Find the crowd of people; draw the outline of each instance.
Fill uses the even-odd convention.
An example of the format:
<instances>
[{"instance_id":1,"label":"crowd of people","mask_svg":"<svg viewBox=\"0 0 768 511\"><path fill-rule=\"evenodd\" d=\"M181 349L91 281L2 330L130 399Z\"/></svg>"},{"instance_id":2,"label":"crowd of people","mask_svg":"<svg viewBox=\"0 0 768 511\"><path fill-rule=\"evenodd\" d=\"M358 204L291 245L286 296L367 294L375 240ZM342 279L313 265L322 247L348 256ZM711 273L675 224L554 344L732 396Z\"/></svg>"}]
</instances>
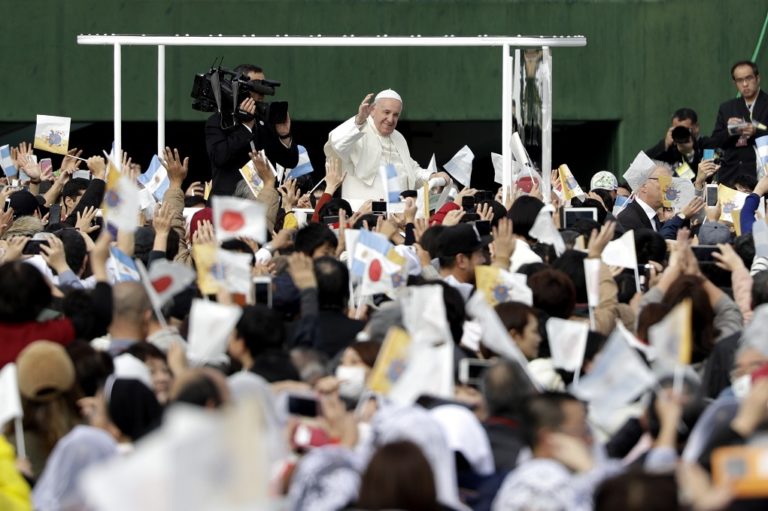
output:
<instances>
[{"instance_id":1,"label":"crowd of people","mask_svg":"<svg viewBox=\"0 0 768 511\"><path fill-rule=\"evenodd\" d=\"M288 180L273 169L296 167L300 156L288 116L271 122L258 114L265 96L252 86L237 112L213 114L204 127L212 177L209 197L201 183L188 183L189 160L173 148L159 155L169 183L159 200L136 209L137 229L114 228L111 171L137 183L142 170L124 154L114 162L71 149L54 171L42 168L28 143L12 148L13 163L26 178L6 178L0 198L0 348L0 482L0 509L11 511L166 509L417 510L764 509L768 496L762 440L768 428L768 230L764 201L768 180L755 140L766 133L768 103L756 64L742 60L730 72L740 97L722 104L712 137L701 136L696 112L686 107L675 112L667 135L647 153L653 163L634 168L627 182L608 171L593 172L587 192L565 199L575 189L553 172L553 190L543 191L537 170L525 169L508 189L480 190L456 185L450 173L417 164L396 126L406 100L391 89L365 96L352 117L328 134L325 174ZM215 200L232 196L259 205L266 236L224 238ZM205 269L200 255L209 248L223 268L228 253L247 259L246 285ZM705 200L709 184L725 185L747 195L739 213L725 215L725 204ZM665 203L663 182L674 177L691 181L696 195L677 209ZM197 275L172 292L148 277L165 265ZM247 84L262 84L266 74L256 65L235 69ZM628 265L616 265L615 248L629 238ZM566 221L572 208L585 208L595 215ZM148 271L126 272L123 255ZM240 169L249 164L258 179L246 183ZM21 415L7 411L20 399Z\"/></svg>"}]
</instances>

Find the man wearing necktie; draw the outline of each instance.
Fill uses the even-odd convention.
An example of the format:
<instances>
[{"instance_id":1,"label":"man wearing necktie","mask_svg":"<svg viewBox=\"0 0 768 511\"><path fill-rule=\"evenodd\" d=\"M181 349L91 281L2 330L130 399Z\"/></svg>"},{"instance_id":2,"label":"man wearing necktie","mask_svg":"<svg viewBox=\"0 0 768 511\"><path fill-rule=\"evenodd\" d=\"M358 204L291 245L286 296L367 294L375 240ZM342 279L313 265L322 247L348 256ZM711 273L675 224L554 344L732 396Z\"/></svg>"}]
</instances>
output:
<instances>
[{"instance_id":1,"label":"man wearing necktie","mask_svg":"<svg viewBox=\"0 0 768 511\"><path fill-rule=\"evenodd\" d=\"M662 223L658 217L658 212L663 205L662 188L658 178L663 176L672 177L672 171L665 164L658 164L650 170L645 181L635 192L634 200L627 205L617 218L624 230L643 229L651 229L659 233L666 239L674 239L679 228L683 226L685 222L701 210L704 206L704 201L698 197L694 198L683 210L666 222Z\"/></svg>"}]
</instances>

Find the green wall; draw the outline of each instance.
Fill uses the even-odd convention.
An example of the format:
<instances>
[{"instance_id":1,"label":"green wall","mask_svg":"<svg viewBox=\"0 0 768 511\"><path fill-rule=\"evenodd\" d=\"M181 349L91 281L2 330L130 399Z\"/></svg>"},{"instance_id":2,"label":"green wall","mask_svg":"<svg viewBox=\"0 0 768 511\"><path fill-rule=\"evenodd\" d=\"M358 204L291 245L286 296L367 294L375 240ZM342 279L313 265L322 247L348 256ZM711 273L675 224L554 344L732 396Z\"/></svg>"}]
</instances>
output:
<instances>
[{"instance_id":1,"label":"green wall","mask_svg":"<svg viewBox=\"0 0 768 511\"><path fill-rule=\"evenodd\" d=\"M736 93L727 73L732 62L752 55L768 5L764 0L569 1L565 0L513 1L487 0L180 0L176 1L0 0L4 15L0 37L0 64L4 72L0 93L0 121L33 121L37 113L72 116L74 121L110 120L112 112L112 47L77 46L77 33L219 34L429 35L528 34L560 35L583 34L589 40L586 48L554 49L554 120L620 120L617 142L598 140L584 150L611 153L618 168L624 168L638 150L654 143L665 131L670 113L679 106L691 106L700 113L703 133L711 131L718 104ZM223 55L227 66L247 61L261 64L270 76L284 81L279 96L290 101L294 120L335 120L351 116L365 93L392 86L405 97L405 118L413 120L495 120L500 118L500 49L345 49L167 48L167 115L170 120L202 120L205 116L190 109L189 95L193 73L204 71L217 56ZM155 49L146 47L123 48L124 120L150 120L155 118ZM763 49L757 63L768 70L768 49Z\"/></svg>"}]
</instances>

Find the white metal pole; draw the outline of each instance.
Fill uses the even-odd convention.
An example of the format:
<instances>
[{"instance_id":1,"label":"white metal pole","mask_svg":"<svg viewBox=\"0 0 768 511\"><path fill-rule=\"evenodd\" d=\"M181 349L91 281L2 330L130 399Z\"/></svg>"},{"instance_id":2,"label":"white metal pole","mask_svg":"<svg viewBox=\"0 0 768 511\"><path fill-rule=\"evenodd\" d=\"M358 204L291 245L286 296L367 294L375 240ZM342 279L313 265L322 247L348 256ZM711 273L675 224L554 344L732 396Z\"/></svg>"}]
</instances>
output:
<instances>
[{"instance_id":1,"label":"white metal pole","mask_svg":"<svg viewBox=\"0 0 768 511\"><path fill-rule=\"evenodd\" d=\"M162 156L165 145L165 45L158 45L157 78L157 120L158 124L157 129L157 155Z\"/></svg>"},{"instance_id":2,"label":"white metal pole","mask_svg":"<svg viewBox=\"0 0 768 511\"><path fill-rule=\"evenodd\" d=\"M113 81L114 79L113 88L113 127L114 133L115 163L119 165L122 160L122 154L121 150L122 146L121 117L121 44L116 42L113 46L114 51L113 64L114 68Z\"/></svg>"},{"instance_id":3,"label":"white metal pole","mask_svg":"<svg viewBox=\"0 0 768 511\"><path fill-rule=\"evenodd\" d=\"M512 115L512 72L510 58L510 45L505 43L502 47L502 123L501 148L503 168L502 181L502 200L505 204L507 199L507 194L511 193L511 170L512 166L511 159Z\"/></svg>"},{"instance_id":4,"label":"white metal pole","mask_svg":"<svg viewBox=\"0 0 768 511\"><path fill-rule=\"evenodd\" d=\"M513 99L515 111L515 115L518 126L522 126L521 107L521 50L515 48L513 66Z\"/></svg>"},{"instance_id":5,"label":"white metal pole","mask_svg":"<svg viewBox=\"0 0 768 511\"><path fill-rule=\"evenodd\" d=\"M545 67L544 95L542 104L542 190L543 200L545 204L550 204L551 200L551 170L552 164L551 160L552 140L552 68L551 51L548 46L543 46L543 64Z\"/></svg>"}]
</instances>

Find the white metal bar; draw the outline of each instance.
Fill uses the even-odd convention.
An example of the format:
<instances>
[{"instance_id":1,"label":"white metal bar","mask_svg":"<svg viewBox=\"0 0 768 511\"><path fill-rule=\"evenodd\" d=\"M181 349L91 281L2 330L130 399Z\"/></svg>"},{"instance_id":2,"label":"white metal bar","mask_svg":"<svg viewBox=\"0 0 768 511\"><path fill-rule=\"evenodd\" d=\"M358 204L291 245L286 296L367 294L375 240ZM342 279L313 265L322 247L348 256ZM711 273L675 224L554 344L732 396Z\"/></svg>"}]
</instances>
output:
<instances>
[{"instance_id":1,"label":"white metal bar","mask_svg":"<svg viewBox=\"0 0 768 511\"><path fill-rule=\"evenodd\" d=\"M545 204L550 204L551 200L551 176L552 160L551 156L552 142L552 62L551 51L548 46L543 46L543 64L545 67L544 95L542 103L542 189L543 200Z\"/></svg>"},{"instance_id":2,"label":"white metal bar","mask_svg":"<svg viewBox=\"0 0 768 511\"><path fill-rule=\"evenodd\" d=\"M114 103L113 107L114 145L115 152L114 156L116 165L119 165L122 160L121 143L122 139L121 124L122 117L121 108L121 43L114 43L113 48L113 78L114 82L113 85Z\"/></svg>"},{"instance_id":3,"label":"white metal bar","mask_svg":"<svg viewBox=\"0 0 768 511\"><path fill-rule=\"evenodd\" d=\"M586 45L586 37L581 35L571 36L540 37L526 36L511 37L501 36L457 37L450 36L438 37L400 36L395 37L381 36L372 36L358 37L353 35L340 37L310 36L223 36L219 35L199 36L110 35L77 35L77 43L87 45L112 45L116 44L154 46L158 45L173 46L226 46L297 47L304 46L319 47L323 46L332 47L344 46L351 47L417 47L421 46L448 47L483 47L508 45L522 47L578 47Z\"/></svg>"},{"instance_id":4,"label":"white metal bar","mask_svg":"<svg viewBox=\"0 0 768 511\"><path fill-rule=\"evenodd\" d=\"M505 204L507 199L507 194L511 193L511 169L512 165L511 158L512 118L513 117L512 108L512 68L510 60L510 46L504 43L502 51L502 125L501 148L503 169L502 180L502 200Z\"/></svg>"},{"instance_id":5,"label":"white metal bar","mask_svg":"<svg viewBox=\"0 0 768 511\"><path fill-rule=\"evenodd\" d=\"M157 152L158 156L162 156L165 145L165 45L158 45L157 78L157 140Z\"/></svg>"},{"instance_id":6,"label":"white metal bar","mask_svg":"<svg viewBox=\"0 0 768 511\"><path fill-rule=\"evenodd\" d=\"M521 98L521 53L520 49L515 49L513 64L513 99L515 111L515 115L518 127L522 125Z\"/></svg>"}]
</instances>

